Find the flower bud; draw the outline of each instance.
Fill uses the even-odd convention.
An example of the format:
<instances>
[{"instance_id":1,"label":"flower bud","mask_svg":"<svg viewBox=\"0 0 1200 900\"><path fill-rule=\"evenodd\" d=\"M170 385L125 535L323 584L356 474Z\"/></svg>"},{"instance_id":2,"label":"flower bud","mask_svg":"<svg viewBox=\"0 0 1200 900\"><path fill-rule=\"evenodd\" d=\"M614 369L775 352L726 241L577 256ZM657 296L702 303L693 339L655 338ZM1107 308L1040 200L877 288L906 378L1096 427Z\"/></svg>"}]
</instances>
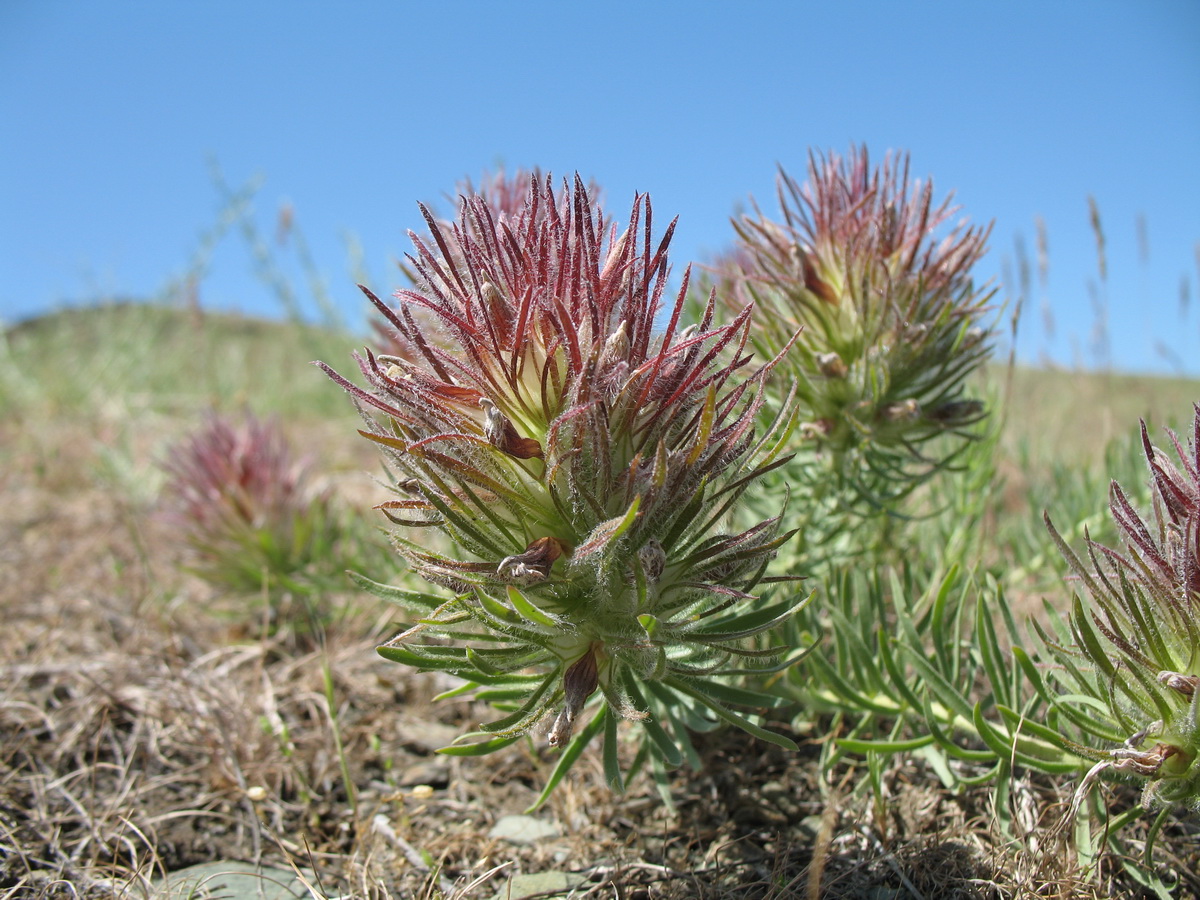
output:
<instances>
[{"instance_id":1,"label":"flower bud","mask_svg":"<svg viewBox=\"0 0 1200 900\"><path fill-rule=\"evenodd\" d=\"M598 670L595 645L588 648L587 652L568 668L563 678L564 700L562 708L556 717L547 737L549 745L556 747L564 747L571 735L576 718L587 700L598 687Z\"/></svg>"}]
</instances>

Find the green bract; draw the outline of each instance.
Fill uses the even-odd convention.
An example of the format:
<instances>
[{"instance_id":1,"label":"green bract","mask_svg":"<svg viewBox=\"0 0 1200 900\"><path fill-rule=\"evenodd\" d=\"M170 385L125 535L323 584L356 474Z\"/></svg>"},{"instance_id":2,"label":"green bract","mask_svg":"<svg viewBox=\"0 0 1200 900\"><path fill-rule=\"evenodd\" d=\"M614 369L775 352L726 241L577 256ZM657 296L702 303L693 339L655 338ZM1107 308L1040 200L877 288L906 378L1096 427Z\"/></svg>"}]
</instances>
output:
<instances>
[{"instance_id":1,"label":"green bract","mask_svg":"<svg viewBox=\"0 0 1200 900\"><path fill-rule=\"evenodd\" d=\"M790 617L805 601L790 588L767 600L753 592L772 581L765 568L785 539L777 515L732 533L722 529L742 494L760 475L781 463L779 439L785 416L761 437L754 432L770 362L754 369L747 351L749 312L715 326L712 303L692 327L679 327L687 281L657 327L668 271L666 250L674 225L654 244L649 198L638 197L623 228L609 223L580 179L556 192L550 179L528 176L519 206L510 188L464 197L455 223L440 223L423 208L430 235L417 238L407 267L418 287L398 292L393 307L366 293L389 325L388 353L358 358L367 387L362 389L324 367L353 397L368 424L362 435L380 445L396 472L397 497L381 507L398 527L396 544L416 572L448 594L414 592L361 582L413 612L412 626L379 649L388 659L456 675L503 713L480 727L483 740L457 750L480 753L505 744L550 717L549 743L566 747L559 776L589 739L604 729L609 778L621 782L615 742L617 717L640 722L651 759L660 768L693 756L686 732L726 721L787 747L791 742L762 728L749 711L777 704L774 698L736 686L733 675L774 670L795 658L786 647L747 643ZM593 715L579 728L586 703L598 692ZM434 532L440 542L413 537Z\"/></svg>"}]
</instances>

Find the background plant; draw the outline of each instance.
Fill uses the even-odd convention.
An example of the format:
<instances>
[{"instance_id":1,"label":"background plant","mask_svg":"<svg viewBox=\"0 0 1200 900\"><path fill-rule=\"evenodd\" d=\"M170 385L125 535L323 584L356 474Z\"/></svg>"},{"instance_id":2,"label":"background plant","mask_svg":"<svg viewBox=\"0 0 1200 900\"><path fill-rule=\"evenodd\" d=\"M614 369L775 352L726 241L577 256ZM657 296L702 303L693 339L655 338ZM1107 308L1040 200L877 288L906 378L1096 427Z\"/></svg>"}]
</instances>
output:
<instances>
[{"instance_id":1,"label":"background plant","mask_svg":"<svg viewBox=\"0 0 1200 900\"><path fill-rule=\"evenodd\" d=\"M775 374L787 371L794 387L775 379L772 400L795 403L801 411L800 445L788 466L774 473L791 484L804 539L793 546L792 571L818 575L821 598L788 622L792 645L818 649L774 686L798 701L797 729L832 728L834 740L824 745L822 770L833 772L848 752L868 757L858 789L881 797L881 761L897 754L919 754L948 786L991 782L1000 819L1016 846L1025 838L1008 803L1021 770L1082 775L1090 752L1077 741L1111 733L1047 689L1028 634L1010 610L1006 589L1027 590L1026 578L1053 575L1043 538L1027 525L1004 534L1006 551L1017 538L1042 551L1019 550L1024 567L1005 570L988 535L1002 491L995 458L1000 422L983 429L984 404L971 397L971 380L990 352L989 291L975 287L970 269L984 251L987 231L961 224L935 237L952 212L947 201L934 207L931 186L910 183L906 158L890 158L873 171L863 150L848 159L813 157L807 185L780 174L781 223L758 212L735 223L741 243L716 270L716 289L735 299L732 309L755 304L754 341L775 349L803 327ZM1086 825L1073 838L1082 865L1095 854L1096 842ZM1085 490L1070 526L1083 534L1095 515ZM1188 754L1156 748L1178 763ZM912 515L928 518L917 527L904 522Z\"/></svg>"},{"instance_id":2,"label":"background plant","mask_svg":"<svg viewBox=\"0 0 1200 900\"><path fill-rule=\"evenodd\" d=\"M791 572L815 575L822 583L822 602L811 605L788 624L792 646L811 647L829 636L818 656L776 683L776 690L798 701L802 720L818 709L852 717L851 732L870 733L881 714L901 733L910 716L953 734L965 724L974 732L971 697L978 685L981 660L963 658L973 639L979 583L974 574L988 498L993 490L998 428L982 429L985 410L969 382L990 352L989 290L977 288L970 271L985 249L987 230L948 222L955 211L946 200L935 205L932 184L910 181L907 157L890 156L873 169L864 148L843 159L835 154L810 157L809 181L802 185L782 171L779 177L780 222L757 211L734 222L740 243L716 269L715 292L725 297L725 311L754 309L752 341L782 358L767 387L774 408L792 406L801 423L792 442L795 455L770 476L775 497L791 490L801 535L788 559ZM953 703L932 695L919 699L928 676L962 690ZM927 518L920 533L907 533L903 513ZM938 532L940 537L915 554L904 546ZM934 477L961 469L961 483ZM903 510L899 503L922 486L924 491Z\"/></svg>"},{"instance_id":3,"label":"background plant","mask_svg":"<svg viewBox=\"0 0 1200 900\"><path fill-rule=\"evenodd\" d=\"M200 427L168 448L161 464L166 475L161 494L161 516L187 552L187 567L206 580L229 591L254 593L298 589L304 580L335 565L338 524L331 488L317 485L310 459L298 457L277 421L260 419L247 411L238 420L211 412Z\"/></svg>"},{"instance_id":4,"label":"background plant","mask_svg":"<svg viewBox=\"0 0 1200 900\"><path fill-rule=\"evenodd\" d=\"M779 220L767 217L759 209L734 221L739 244L715 267L718 294L729 309L755 306L754 346L771 355L789 347L773 381L772 399L777 408L793 397L801 417L797 454L781 477L803 494L796 505L804 519L798 551L815 555L821 542L839 542L841 552L855 552L865 535L853 531L854 516L896 510L896 503L937 472L951 464L985 414L982 402L969 396L968 378L990 354L989 291L974 284L970 270L985 251L988 229L949 222L956 211L948 198L935 204L932 183L910 180L907 156L891 155L872 167L866 149L853 148L848 157L811 155L807 182L802 184L781 169L778 179Z\"/></svg>"},{"instance_id":5,"label":"background plant","mask_svg":"<svg viewBox=\"0 0 1200 900\"><path fill-rule=\"evenodd\" d=\"M1070 641L1043 633L1044 644L1061 664L1055 678L1063 684L1062 694L1051 695L1054 704L1087 730L1092 745L1075 747L1077 753L1099 761L1090 778L1107 768L1145 781L1144 805L1200 804L1200 542L1200 408L1196 406L1191 440L1185 445L1175 433L1168 432L1179 465L1151 444L1144 421L1140 431L1152 489L1152 522L1145 521L1116 480L1111 484L1110 509L1124 546L1116 548L1088 540L1086 562L1068 546L1047 516L1048 530L1088 594L1087 604L1076 595L1070 614ZM1115 750L1095 746L1096 741L1121 743ZM1098 702L1107 716L1097 717L1093 708Z\"/></svg>"}]
</instances>

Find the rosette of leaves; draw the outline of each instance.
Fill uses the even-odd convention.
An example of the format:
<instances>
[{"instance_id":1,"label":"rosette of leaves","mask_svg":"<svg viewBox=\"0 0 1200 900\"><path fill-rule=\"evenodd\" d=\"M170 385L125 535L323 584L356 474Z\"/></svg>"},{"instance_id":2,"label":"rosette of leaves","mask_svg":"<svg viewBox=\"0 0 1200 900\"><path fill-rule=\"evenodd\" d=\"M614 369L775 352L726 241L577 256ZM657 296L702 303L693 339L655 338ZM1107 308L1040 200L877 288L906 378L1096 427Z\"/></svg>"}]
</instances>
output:
<instances>
[{"instance_id":1,"label":"rosette of leaves","mask_svg":"<svg viewBox=\"0 0 1200 900\"><path fill-rule=\"evenodd\" d=\"M674 224L654 243L649 198L639 195L623 228L610 223L578 177L571 188L528 176L524 205L514 213L499 209L478 193L463 197L455 223L439 222L422 206L429 236L414 236L406 266L420 286L398 291L393 306L366 292L394 335L390 354L357 356L365 389L322 366L353 397L368 426L360 433L381 447L394 474L397 497L380 506L396 526L395 543L415 572L447 593L388 587L360 578L360 584L408 610L412 624L378 651L388 659L461 677L467 690L499 707L498 716L449 752L488 753L549 720L548 743L565 749L547 792L595 735L604 731L606 773L615 787L623 781L617 754L618 719L632 720L643 729L638 761L648 758L657 772L696 757L687 733L725 721L788 748L792 742L763 728L756 713L780 701L737 684L738 675L775 671L797 656L784 646L747 642L790 618L805 600L790 588L762 600L754 591L775 581L766 567L785 539L776 516L732 532L723 527L745 491L785 458L774 430L755 436L767 365L753 369L748 348L749 312L716 326L711 302L698 323L681 327L687 276L660 329L656 325L668 277L667 248Z\"/></svg>"},{"instance_id":2,"label":"rosette of leaves","mask_svg":"<svg viewBox=\"0 0 1200 900\"><path fill-rule=\"evenodd\" d=\"M1110 510L1125 546L1110 547L1088 540L1086 560L1074 552L1046 517L1052 537L1084 588L1088 599L1075 596L1070 615L1070 641L1043 634L1043 639L1061 665L1060 676L1067 690L1055 703L1096 742L1120 743L1115 749L1069 744L1074 751L1098 762L1081 790L1106 769L1145 781L1144 806L1186 804L1200 807L1200 406L1196 406L1191 440L1186 447L1174 432L1167 432L1179 464L1151 444L1144 421L1141 427L1143 449L1149 467L1152 509L1149 521L1136 510L1119 483L1110 483ZM1073 704L1069 698L1082 696L1096 702L1109 714L1097 716L1091 707Z\"/></svg>"},{"instance_id":3,"label":"rosette of leaves","mask_svg":"<svg viewBox=\"0 0 1200 900\"><path fill-rule=\"evenodd\" d=\"M718 267L716 280L735 310L752 302L757 308L753 341L763 352L774 354L790 343L776 380L776 395L783 396L794 379L796 402L805 418L801 428L810 452L799 455L788 476L828 494L834 487L850 505L887 506L949 463L985 413L983 403L969 396L965 381L989 354L990 328L985 324L991 292L975 285L970 269L985 252L988 230L949 221L956 211L948 198L935 205L932 184L910 180L907 156L888 156L880 167L871 167L866 150L854 149L846 160L836 155L810 157L808 182L803 185L781 169L777 180L781 222L757 211L734 222L739 243Z\"/></svg>"},{"instance_id":4,"label":"rosette of leaves","mask_svg":"<svg viewBox=\"0 0 1200 900\"><path fill-rule=\"evenodd\" d=\"M319 568L329 559L338 528L331 491L314 484L310 460L298 457L278 423L246 413L238 420L212 412L201 426L169 448L161 465L167 476L161 493L163 521L176 532L188 556L189 569L211 583L233 591L256 592L267 586L299 587L297 578L311 568Z\"/></svg>"}]
</instances>

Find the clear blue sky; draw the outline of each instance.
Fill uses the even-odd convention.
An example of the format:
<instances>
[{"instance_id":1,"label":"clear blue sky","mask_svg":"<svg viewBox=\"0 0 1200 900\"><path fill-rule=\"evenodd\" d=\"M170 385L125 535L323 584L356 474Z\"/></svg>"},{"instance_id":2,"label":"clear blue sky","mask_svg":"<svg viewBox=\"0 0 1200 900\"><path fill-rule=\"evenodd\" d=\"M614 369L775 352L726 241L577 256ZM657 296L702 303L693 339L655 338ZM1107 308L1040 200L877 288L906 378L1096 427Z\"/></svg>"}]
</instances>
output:
<instances>
[{"instance_id":1,"label":"clear blue sky","mask_svg":"<svg viewBox=\"0 0 1200 900\"><path fill-rule=\"evenodd\" d=\"M0 320L10 321L103 296L152 296L186 270L224 204L208 167L214 158L233 187L261 176L253 217L268 238L281 203L290 203L333 297L353 320L362 314L345 239L353 234L376 292L388 293L398 284L391 262L407 250L406 229L420 227L415 201L440 201L459 179L495 165L540 166L562 176L576 170L602 184L611 211L626 210L635 191L649 191L659 220L680 215L673 257L678 271L730 241L729 216L751 194L772 211L776 162L802 175L809 148L845 152L853 142L911 152L914 174L932 176L939 195L952 190L970 219L997 223L981 276L1000 278L1019 234L1035 259L1035 218L1044 218L1049 239L1049 278L1043 290L1036 277L1017 350L1026 361L1097 362L1090 340L1097 292L1108 302L1112 361L1121 368L1170 370L1172 354L1189 372L1200 373L1200 2L1193 0L934 2L565 2L87 2L0 0ZM243 238L233 232L216 247L199 293L202 304L257 313L280 312ZM1099 293L1094 238L1088 222L1088 195L1098 201L1108 241L1108 282ZM287 272L297 272L292 247L278 251ZM1039 308L1052 307L1056 330L1048 334ZM1142 259L1138 219L1144 217L1149 255ZM1181 283L1187 280L1190 308L1181 311Z\"/></svg>"}]
</instances>

